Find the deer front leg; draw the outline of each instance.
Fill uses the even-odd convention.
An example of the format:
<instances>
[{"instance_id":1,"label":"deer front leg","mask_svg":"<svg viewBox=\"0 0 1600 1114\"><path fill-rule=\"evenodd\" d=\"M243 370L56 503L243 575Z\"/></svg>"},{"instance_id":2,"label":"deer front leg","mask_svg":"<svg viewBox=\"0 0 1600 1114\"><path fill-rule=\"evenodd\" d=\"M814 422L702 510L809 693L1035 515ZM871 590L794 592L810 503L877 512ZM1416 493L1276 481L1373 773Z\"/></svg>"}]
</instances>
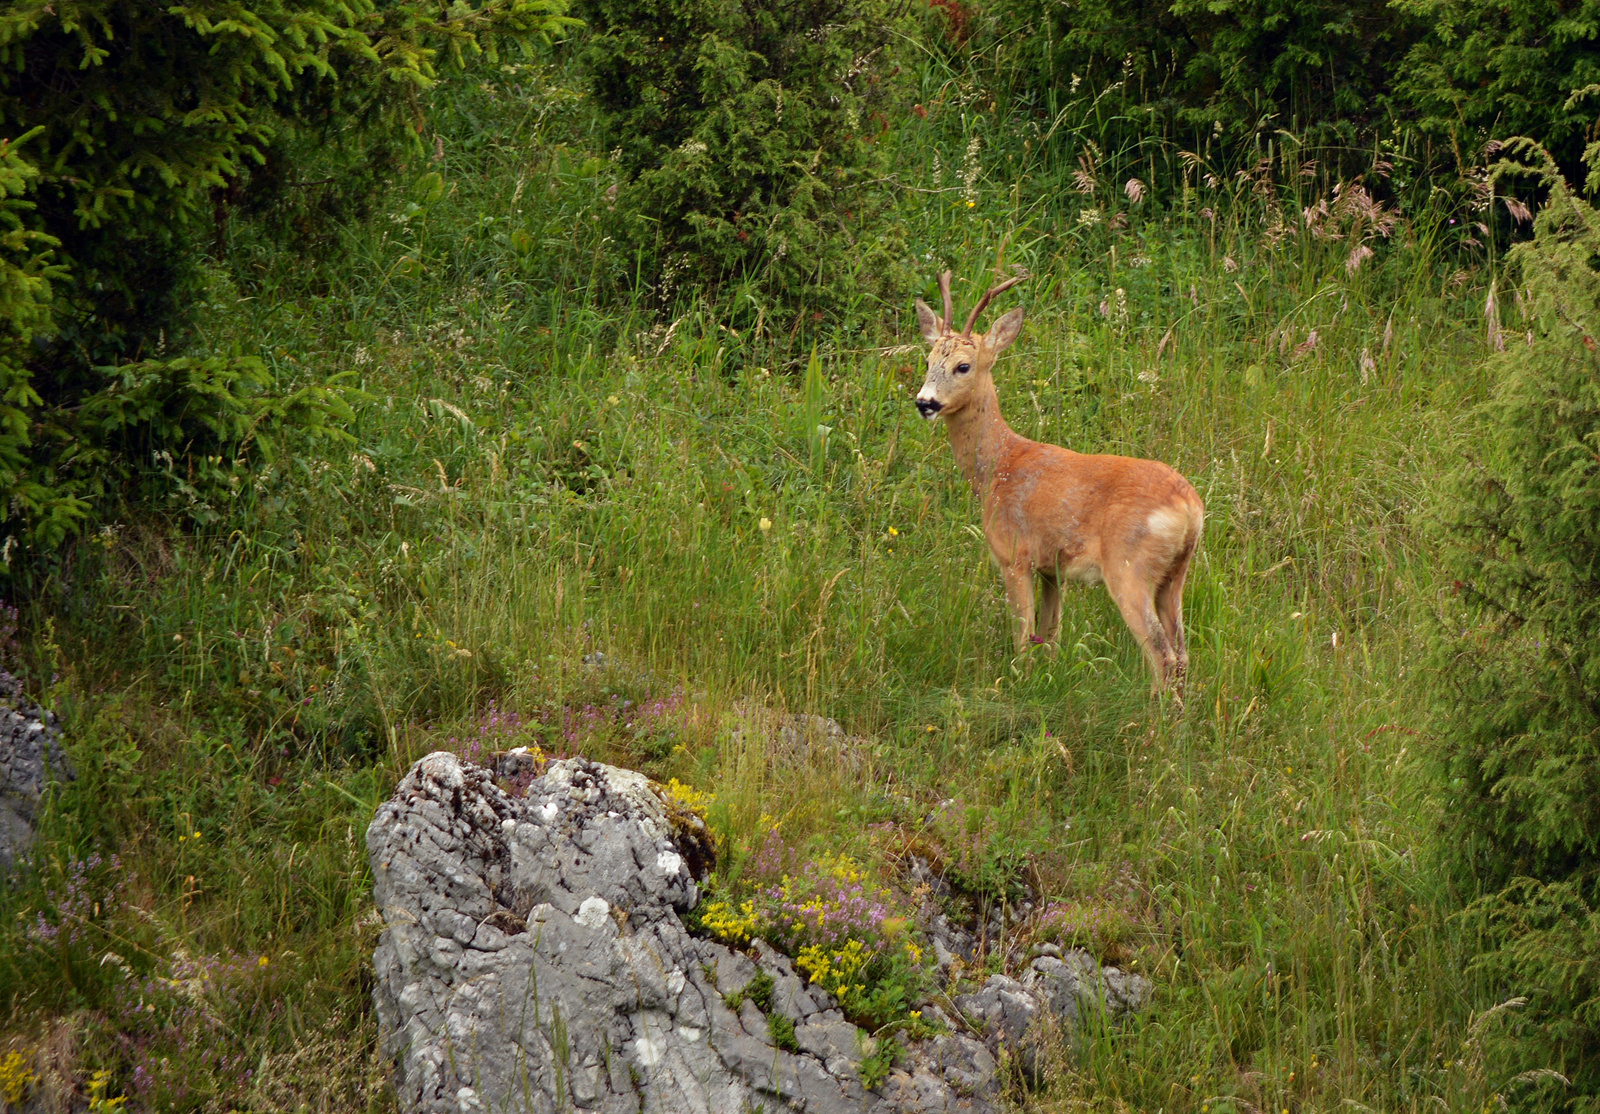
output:
<instances>
[{"instance_id":1,"label":"deer front leg","mask_svg":"<svg viewBox=\"0 0 1600 1114\"><path fill-rule=\"evenodd\" d=\"M1034 574L1032 568L1025 565L1011 565L1004 570L1004 574L1008 603L1013 615L1013 631L1018 654L1027 648L1034 629Z\"/></svg>"}]
</instances>

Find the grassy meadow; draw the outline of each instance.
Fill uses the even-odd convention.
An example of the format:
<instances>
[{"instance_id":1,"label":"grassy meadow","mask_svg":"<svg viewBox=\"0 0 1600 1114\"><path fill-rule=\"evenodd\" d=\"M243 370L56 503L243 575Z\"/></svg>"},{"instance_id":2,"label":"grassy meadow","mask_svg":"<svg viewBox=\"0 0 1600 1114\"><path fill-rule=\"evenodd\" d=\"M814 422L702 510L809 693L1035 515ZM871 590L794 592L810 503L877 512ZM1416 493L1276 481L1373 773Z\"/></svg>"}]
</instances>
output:
<instances>
[{"instance_id":1,"label":"grassy meadow","mask_svg":"<svg viewBox=\"0 0 1600 1114\"><path fill-rule=\"evenodd\" d=\"M1436 866L1423 654L1436 582L1428 522L1438 480L1459 467L1484 382L1484 306L1495 260L1471 240L1470 213L1339 196L1287 137L1252 167L1221 167L1163 146L1093 158L1109 102L1091 95L1039 115L931 55L918 72L927 113L892 126L896 218L921 286L813 346L790 343L785 321L736 333L711 297L672 288L622 301L602 228L611 168L571 77L552 63L486 66L435 94L425 144L367 217L317 241L241 216L208 274L195 351L261 354L285 387L338 379L357 415L347 445L279 456L230 502L125 522L82 540L23 616L15 665L63 720L80 779L52 799L33 871L0 895L0 989L7 1006L0 1088L152 1110L343 1111L392 1108L371 1011L369 957L377 933L362 839L368 818L412 761L433 749L539 745L641 768L706 793L731 868L775 824L797 847L854 855L888 885L913 842L961 859L980 904L1032 891L1083 913L1078 941L1155 979L1152 1008L1059 1054L1041 1088L1013 1092L1019 1108L1196 1112L1483 1109L1514 1088L1481 1049L1496 991L1473 980L1454 893ZM1005 415L1019 433L1082 450L1159 457L1189 476L1208 506L1207 532L1186 593L1192 664L1184 715L1149 701L1144 663L1102 588L1067 591L1060 653L1012 654L1004 595L943 433L910 405L923 368L910 302L952 266L959 313L982 291L1001 249L1033 276L994 307L1028 306L1024 336L995 369ZM869 742L855 762L773 749L729 729L735 705L745 701L831 716Z\"/></svg>"}]
</instances>

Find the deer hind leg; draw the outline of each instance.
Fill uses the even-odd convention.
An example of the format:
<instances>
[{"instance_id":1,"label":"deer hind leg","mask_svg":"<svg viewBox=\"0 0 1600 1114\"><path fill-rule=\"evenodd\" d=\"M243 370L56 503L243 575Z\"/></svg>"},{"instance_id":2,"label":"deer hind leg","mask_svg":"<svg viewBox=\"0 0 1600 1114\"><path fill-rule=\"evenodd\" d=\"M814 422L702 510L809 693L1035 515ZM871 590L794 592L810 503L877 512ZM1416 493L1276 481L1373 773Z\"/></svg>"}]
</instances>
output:
<instances>
[{"instance_id":1,"label":"deer hind leg","mask_svg":"<svg viewBox=\"0 0 1600 1114\"><path fill-rule=\"evenodd\" d=\"M1106 585L1125 622L1143 650L1153 675L1152 695L1157 695L1165 688L1176 666L1176 656L1162 622L1157 614L1150 582L1135 574L1125 573L1117 576L1107 576Z\"/></svg>"},{"instance_id":2,"label":"deer hind leg","mask_svg":"<svg viewBox=\"0 0 1600 1114\"><path fill-rule=\"evenodd\" d=\"M1174 688L1181 696L1188 666L1188 657L1183 623L1182 600L1185 583L1194 549L1192 544L1177 561L1167 579L1157 591L1155 605L1162 627L1173 650L1175 662L1173 677Z\"/></svg>"},{"instance_id":3,"label":"deer hind leg","mask_svg":"<svg viewBox=\"0 0 1600 1114\"><path fill-rule=\"evenodd\" d=\"M1039 576L1042 583L1038 625L1038 635L1046 642L1052 644L1058 642L1062 610L1062 595L1059 577L1049 572L1044 572Z\"/></svg>"},{"instance_id":4,"label":"deer hind leg","mask_svg":"<svg viewBox=\"0 0 1600 1114\"><path fill-rule=\"evenodd\" d=\"M1026 649L1034 630L1034 570L1026 565L1011 565L1004 570L1005 583L1008 602L1013 615L1013 629L1015 645L1019 653Z\"/></svg>"}]
</instances>

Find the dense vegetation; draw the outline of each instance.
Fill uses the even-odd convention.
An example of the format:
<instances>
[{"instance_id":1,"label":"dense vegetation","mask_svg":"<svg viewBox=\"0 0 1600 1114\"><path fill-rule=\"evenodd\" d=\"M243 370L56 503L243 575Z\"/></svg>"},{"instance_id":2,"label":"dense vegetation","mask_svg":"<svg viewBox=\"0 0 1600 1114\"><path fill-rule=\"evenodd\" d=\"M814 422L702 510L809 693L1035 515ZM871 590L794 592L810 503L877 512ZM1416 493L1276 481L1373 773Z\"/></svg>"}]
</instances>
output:
<instances>
[{"instance_id":1,"label":"dense vegetation","mask_svg":"<svg viewBox=\"0 0 1600 1114\"><path fill-rule=\"evenodd\" d=\"M907 905L906 853L932 854L957 886L957 914L1033 894L1046 908L1031 930L1150 972L1160 990L1147 1015L1059 1053L1020 1105L1173 1111L1587 1107L1596 1093L1593 769L1594 210L1568 186L1593 116L1589 9L1386 6L1050 8L595 0L562 46L555 5L261 5L247 34L214 12L58 2L0 16L0 113L13 133L0 153L0 372L8 376L0 443L14 603L0 654L64 720L79 778L50 798L34 862L0 894L0 1097L180 1110L389 1108L367 985L375 921L361 836L374 808L418 755L529 744L643 767L710 815L723 863L700 927L732 939L781 927L746 895L759 878L801 905L844 883ZM1025 268L1028 325L996 373L1007 418L1030 437L1171 461L1207 501L1208 533L1189 584L1190 700L1181 719L1148 702L1140 655L1101 592L1069 594L1061 652L1011 655L1004 596L971 531L977 514L942 437L909 406L921 366L908 306L949 265L965 305L997 269ZM845 1005L866 1025L904 1028L923 977L916 946L874 926L842 947L780 939L825 986L852 962L870 975ZM732 728L749 703L833 715L870 742L850 761ZM83 106L145 110L149 148ZM201 111L206 74L239 98L231 110ZM1555 153L1490 145L1525 130ZM1495 171L1509 150L1544 176Z\"/></svg>"},{"instance_id":2,"label":"dense vegetation","mask_svg":"<svg viewBox=\"0 0 1600 1114\"><path fill-rule=\"evenodd\" d=\"M1447 613L1462 635L1442 638L1451 827L1463 869L1491 891L1470 910L1488 941L1479 962L1531 999L1518 1026L1529 1040L1519 1053L1546 1050L1529 1068L1558 1069L1585 1097L1600 1093L1600 980L1600 754L1600 665L1594 646L1600 565L1600 368L1594 337L1600 305L1600 214L1570 190L1546 160L1535 158L1532 167L1552 189L1531 242L1518 245L1511 256L1524 287L1514 329L1490 319L1494 392L1483 413L1487 439L1449 505L1452 521L1448 565L1460 606Z\"/></svg>"}]
</instances>

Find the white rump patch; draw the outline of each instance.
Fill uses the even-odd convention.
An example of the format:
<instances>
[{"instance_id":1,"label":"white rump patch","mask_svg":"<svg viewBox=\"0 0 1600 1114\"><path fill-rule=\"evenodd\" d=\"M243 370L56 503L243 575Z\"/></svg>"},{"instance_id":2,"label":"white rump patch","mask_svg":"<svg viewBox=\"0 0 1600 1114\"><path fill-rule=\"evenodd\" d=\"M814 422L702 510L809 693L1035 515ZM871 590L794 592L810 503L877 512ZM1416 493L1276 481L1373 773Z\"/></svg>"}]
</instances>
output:
<instances>
[{"instance_id":1,"label":"white rump patch","mask_svg":"<svg viewBox=\"0 0 1600 1114\"><path fill-rule=\"evenodd\" d=\"M597 896L591 896L581 903L577 914L574 919L577 923L589 928L598 928L608 920L610 911L610 906L605 900Z\"/></svg>"},{"instance_id":2,"label":"white rump patch","mask_svg":"<svg viewBox=\"0 0 1600 1114\"><path fill-rule=\"evenodd\" d=\"M1146 525L1151 533L1171 538L1181 538L1187 524L1184 516L1178 512L1167 508L1158 508L1148 515Z\"/></svg>"}]
</instances>

